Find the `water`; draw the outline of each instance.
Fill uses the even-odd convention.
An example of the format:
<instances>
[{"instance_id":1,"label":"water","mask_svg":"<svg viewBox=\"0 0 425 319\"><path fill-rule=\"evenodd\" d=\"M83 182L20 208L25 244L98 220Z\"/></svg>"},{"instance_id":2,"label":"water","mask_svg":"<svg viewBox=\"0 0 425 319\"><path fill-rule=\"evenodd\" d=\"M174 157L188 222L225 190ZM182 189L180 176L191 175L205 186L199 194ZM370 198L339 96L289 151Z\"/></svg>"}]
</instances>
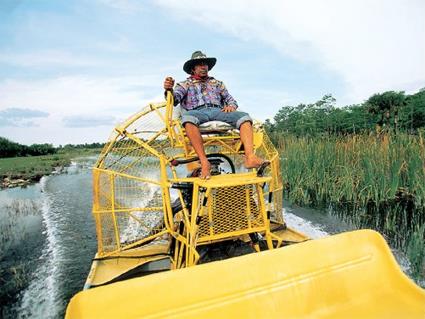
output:
<instances>
[{"instance_id":1,"label":"water","mask_svg":"<svg viewBox=\"0 0 425 319\"><path fill-rule=\"evenodd\" d=\"M341 220L334 216L325 212L312 209L289 205L285 200L284 203L284 216L285 220L289 226L305 234L314 239L325 237L330 235L347 231L354 230L354 226Z\"/></svg>"},{"instance_id":2,"label":"water","mask_svg":"<svg viewBox=\"0 0 425 319\"><path fill-rule=\"evenodd\" d=\"M5 304L2 299L2 312L5 317L18 318L62 318L68 301L83 285L96 250L95 226L91 215L92 189L91 172L89 168L90 164L73 163L64 174L43 177L39 183L23 189L16 189L4 190L0 192L0 214L6 215L11 203L19 203L31 200L38 211L33 214L38 217L40 222L25 229L32 235L32 240L25 240L28 235L20 235L20 245L12 247L2 254L2 267L8 267L3 260L14 261L15 264L24 264L29 275L20 288L22 288L12 304ZM21 227L17 227L22 221L28 219L25 214L18 214L18 222L15 230L12 234L12 241L16 242L14 236L22 232ZM34 246L35 249L27 249L27 245Z\"/></svg>"},{"instance_id":3,"label":"water","mask_svg":"<svg viewBox=\"0 0 425 319\"><path fill-rule=\"evenodd\" d=\"M94 223L91 212L92 198L92 184L90 167L94 164L94 159L87 159L83 162L75 162L62 174L43 177L40 183L23 188L7 189L0 192L0 229L3 235L0 253L0 264L1 278L8 280L0 282L2 313L4 318L63 318L67 304L72 296L82 289L97 248ZM284 213L288 225L313 238L318 238L353 229L354 227L325 212L297 207L285 206ZM396 251L396 256L403 269L408 272L410 267L402 253ZM8 290L15 295L10 297L4 292Z\"/></svg>"}]
</instances>

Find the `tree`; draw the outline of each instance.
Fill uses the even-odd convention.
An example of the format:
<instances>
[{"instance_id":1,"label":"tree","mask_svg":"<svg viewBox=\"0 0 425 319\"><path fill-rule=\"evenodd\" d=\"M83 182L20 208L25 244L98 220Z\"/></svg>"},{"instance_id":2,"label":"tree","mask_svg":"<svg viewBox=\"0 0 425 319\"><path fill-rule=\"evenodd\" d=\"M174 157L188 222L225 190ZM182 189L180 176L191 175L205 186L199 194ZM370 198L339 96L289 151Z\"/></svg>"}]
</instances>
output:
<instances>
[{"instance_id":1,"label":"tree","mask_svg":"<svg viewBox=\"0 0 425 319\"><path fill-rule=\"evenodd\" d=\"M299 104L296 106L285 106L280 109L274 117L274 123L267 121L265 125L269 132L273 131L274 135L285 132L298 136L315 136L325 134L355 134L372 130L375 124L378 132L384 127L385 129L404 130L409 130L413 134L418 128L425 127L425 88L419 92L415 94L407 96L402 92L398 92L390 91L373 95L364 104L351 105L343 107L336 107L334 98L329 94L312 104Z\"/></svg>"},{"instance_id":2,"label":"tree","mask_svg":"<svg viewBox=\"0 0 425 319\"><path fill-rule=\"evenodd\" d=\"M380 131L382 127L391 127L391 117L393 117L393 126L394 130L398 131L398 119L399 111L407 104L407 100L404 91L397 92L393 91L387 91L387 92L375 94L370 97L367 101L368 109L371 114L375 114L379 116L379 120L377 122L377 130Z\"/></svg>"},{"instance_id":3,"label":"tree","mask_svg":"<svg viewBox=\"0 0 425 319\"><path fill-rule=\"evenodd\" d=\"M0 156L1 158L5 157L9 157L22 156L25 148L25 146L15 142L13 142L5 138L1 137L0 138Z\"/></svg>"},{"instance_id":4,"label":"tree","mask_svg":"<svg viewBox=\"0 0 425 319\"><path fill-rule=\"evenodd\" d=\"M414 94L407 97L407 105L401 110L400 115L400 125L406 129L410 131L410 133L414 133L418 128L425 127L425 88Z\"/></svg>"}]
</instances>

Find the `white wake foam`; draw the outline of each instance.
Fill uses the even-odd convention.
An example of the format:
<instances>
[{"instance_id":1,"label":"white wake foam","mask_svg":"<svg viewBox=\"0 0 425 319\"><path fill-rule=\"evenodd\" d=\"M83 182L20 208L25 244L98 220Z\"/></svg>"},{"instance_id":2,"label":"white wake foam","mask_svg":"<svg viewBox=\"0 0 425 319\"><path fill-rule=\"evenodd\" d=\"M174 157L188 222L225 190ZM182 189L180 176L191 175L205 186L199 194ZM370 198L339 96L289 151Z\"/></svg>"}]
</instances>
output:
<instances>
[{"instance_id":1,"label":"white wake foam","mask_svg":"<svg viewBox=\"0 0 425 319\"><path fill-rule=\"evenodd\" d=\"M285 212L283 209L284 215L284 219L288 226L308 236L313 239L323 238L329 236L329 233L325 232L320 225L314 224L311 222L293 214L289 212Z\"/></svg>"},{"instance_id":2,"label":"white wake foam","mask_svg":"<svg viewBox=\"0 0 425 319\"><path fill-rule=\"evenodd\" d=\"M59 311L60 311L62 302L59 297L57 277L59 273L58 267L60 256L60 247L57 241L57 229L52 218L51 206L52 200L47 192L46 185L49 177L43 177L40 181L40 186L42 193L42 214L44 229L44 234L46 238L38 266L34 268L35 278L23 293L18 313L20 318L56 318Z\"/></svg>"}]
</instances>

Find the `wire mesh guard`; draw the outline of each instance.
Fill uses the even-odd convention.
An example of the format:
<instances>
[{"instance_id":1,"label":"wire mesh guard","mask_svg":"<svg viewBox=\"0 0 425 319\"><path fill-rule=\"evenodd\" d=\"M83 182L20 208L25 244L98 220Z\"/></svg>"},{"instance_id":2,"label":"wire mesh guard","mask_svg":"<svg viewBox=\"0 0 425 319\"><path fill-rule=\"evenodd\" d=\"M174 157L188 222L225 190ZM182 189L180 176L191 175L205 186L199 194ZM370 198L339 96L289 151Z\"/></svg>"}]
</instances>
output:
<instances>
[{"instance_id":1,"label":"wire mesh guard","mask_svg":"<svg viewBox=\"0 0 425 319\"><path fill-rule=\"evenodd\" d=\"M114 129L93 170L93 213L95 218L98 243L98 254L107 255L144 244L168 234L170 240L174 225L170 202L176 198L182 199L181 194L171 194L170 189L170 179L177 180L186 178L188 172L182 167L174 167L170 164L173 158L186 158L193 153L179 121L168 120L165 102L147 106ZM267 210L271 213L271 219L277 222L283 223L282 213L282 182L280 176L279 162L276 150L260 126L255 130L262 138L262 143L256 148L256 153L271 162L270 168L266 170L266 176L272 176L272 181L259 192L257 185L243 185L211 189L211 199L205 208L198 231L198 239L228 234L237 231L250 231L265 224L264 216L260 212ZM205 138L206 152L212 152L226 154L237 164L243 162L243 152L239 148L241 142L230 136ZM239 164L237 172L243 169Z\"/></svg>"},{"instance_id":2,"label":"wire mesh guard","mask_svg":"<svg viewBox=\"0 0 425 319\"><path fill-rule=\"evenodd\" d=\"M201 220L198 232L200 241L205 240L210 240L214 239L215 235L219 235L227 233L238 232L250 233L259 227L265 227L265 221L261 213L261 209L257 191L255 185L242 185L236 186L217 188L211 189L210 200L202 200L207 205L202 205Z\"/></svg>"}]
</instances>

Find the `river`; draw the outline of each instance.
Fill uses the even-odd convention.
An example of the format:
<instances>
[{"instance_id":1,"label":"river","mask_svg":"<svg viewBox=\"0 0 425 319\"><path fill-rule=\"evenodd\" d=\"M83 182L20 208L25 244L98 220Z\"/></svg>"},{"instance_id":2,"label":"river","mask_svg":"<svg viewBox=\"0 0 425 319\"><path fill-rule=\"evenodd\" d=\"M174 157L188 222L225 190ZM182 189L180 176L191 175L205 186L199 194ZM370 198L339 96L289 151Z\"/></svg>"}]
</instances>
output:
<instances>
[{"instance_id":1,"label":"river","mask_svg":"<svg viewBox=\"0 0 425 319\"><path fill-rule=\"evenodd\" d=\"M22 188L7 189L0 191L0 229L1 233L0 260L0 301L1 307L0 318L63 318L68 301L73 295L82 289L97 247L94 221L91 214L92 190L91 168L96 158L86 158L75 162L62 173L41 178L39 183ZM318 238L353 229L353 226L326 212L286 205L283 210L288 225L313 238ZM409 272L409 264L401 252L393 251L404 272Z\"/></svg>"}]
</instances>

